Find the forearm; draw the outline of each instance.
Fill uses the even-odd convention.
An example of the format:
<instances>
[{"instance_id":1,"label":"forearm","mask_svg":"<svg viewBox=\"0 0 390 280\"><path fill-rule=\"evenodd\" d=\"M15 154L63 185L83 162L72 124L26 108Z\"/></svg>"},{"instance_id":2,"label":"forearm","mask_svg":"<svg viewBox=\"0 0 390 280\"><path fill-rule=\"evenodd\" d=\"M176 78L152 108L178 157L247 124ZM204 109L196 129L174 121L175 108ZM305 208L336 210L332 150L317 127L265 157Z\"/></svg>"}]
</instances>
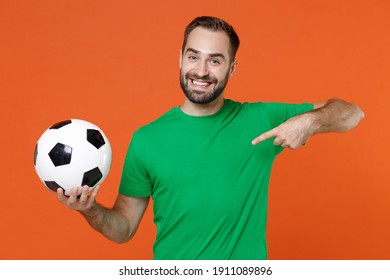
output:
<instances>
[{"instance_id":1,"label":"forearm","mask_svg":"<svg viewBox=\"0 0 390 280\"><path fill-rule=\"evenodd\" d=\"M345 132L355 127L363 119L364 115L361 109L357 105L338 99L331 99L325 103L323 102L315 104L315 109L313 110L289 119L280 125L264 133L252 140L252 144L255 145L270 138L274 138L273 144L292 149L298 148L306 143L311 136L318 133L331 132Z\"/></svg>"},{"instance_id":2,"label":"forearm","mask_svg":"<svg viewBox=\"0 0 390 280\"><path fill-rule=\"evenodd\" d=\"M101 233L106 237L111 240L117 243L123 243L129 240L132 236L129 223L127 219L119 213L113 210L107 209L100 205L95 202L90 209L83 211L79 211L86 219L91 226L96 230Z\"/></svg>"},{"instance_id":3,"label":"forearm","mask_svg":"<svg viewBox=\"0 0 390 280\"><path fill-rule=\"evenodd\" d=\"M364 114L358 105L344 101L340 99L331 99L323 106L307 113L306 113L312 120L312 124L313 134L328 132L344 132L352 129L358 125L360 121L364 118Z\"/></svg>"}]
</instances>

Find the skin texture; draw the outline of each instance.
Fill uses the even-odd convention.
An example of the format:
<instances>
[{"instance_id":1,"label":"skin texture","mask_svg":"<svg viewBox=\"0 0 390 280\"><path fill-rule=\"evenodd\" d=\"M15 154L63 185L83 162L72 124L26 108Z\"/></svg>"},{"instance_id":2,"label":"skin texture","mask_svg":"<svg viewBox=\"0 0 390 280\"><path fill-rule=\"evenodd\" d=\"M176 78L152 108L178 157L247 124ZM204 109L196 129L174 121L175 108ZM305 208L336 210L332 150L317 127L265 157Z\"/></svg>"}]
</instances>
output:
<instances>
[{"instance_id":1,"label":"skin texture","mask_svg":"<svg viewBox=\"0 0 390 280\"><path fill-rule=\"evenodd\" d=\"M190 33L187 43L180 56L180 80L185 96L181 109L184 113L194 116L204 116L216 113L224 105L224 89L229 79L237 69L237 60L229 56L229 50L230 44L228 36L222 32L216 32L197 27ZM314 110L292 118L279 126L254 138L251 144L255 145L269 138L274 138L274 144L293 149L300 147L306 143L315 134L327 132L343 132L352 129L363 119L364 115L357 105L338 99L332 99L327 101L315 103ZM96 202L96 197L99 191L99 185L89 194L86 185L78 199L77 194L77 187L72 190L70 197L65 197L61 188L57 190L58 200L69 208L80 212L92 227L114 242L123 243L131 239L135 234L149 201L149 197L130 197L119 194L112 209L105 208Z\"/></svg>"}]
</instances>

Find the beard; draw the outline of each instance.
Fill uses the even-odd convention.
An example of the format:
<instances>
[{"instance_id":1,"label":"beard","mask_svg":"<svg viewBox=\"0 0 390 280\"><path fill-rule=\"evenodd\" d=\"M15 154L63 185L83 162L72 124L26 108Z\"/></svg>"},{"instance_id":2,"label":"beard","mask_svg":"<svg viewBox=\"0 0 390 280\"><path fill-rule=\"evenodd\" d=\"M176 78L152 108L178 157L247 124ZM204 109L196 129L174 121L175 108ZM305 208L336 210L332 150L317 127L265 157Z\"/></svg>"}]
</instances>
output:
<instances>
[{"instance_id":1,"label":"beard","mask_svg":"<svg viewBox=\"0 0 390 280\"><path fill-rule=\"evenodd\" d=\"M229 77L229 72L225 75L224 79L219 82L216 78L209 75L203 76L198 76L197 74L188 72L184 74L181 69L180 74L180 85L186 97L192 102L196 104L206 104L210 103L218 98L223 92L227 84ZM208 92L196 90L191 90L188 85L188 84L191 79L199 80L217 85L213 89Z\"/></svg>"}]
</instances>

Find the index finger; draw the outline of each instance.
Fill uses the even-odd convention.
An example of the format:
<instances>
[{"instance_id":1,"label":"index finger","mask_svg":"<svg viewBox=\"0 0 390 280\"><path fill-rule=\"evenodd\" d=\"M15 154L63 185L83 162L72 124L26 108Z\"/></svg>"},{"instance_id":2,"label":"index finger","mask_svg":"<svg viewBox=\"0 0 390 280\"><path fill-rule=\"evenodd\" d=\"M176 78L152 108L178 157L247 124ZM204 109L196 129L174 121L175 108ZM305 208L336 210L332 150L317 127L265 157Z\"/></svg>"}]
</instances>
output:
<instances>
[{"instance_id":1,"label":"index finger","mask_svg":"<svg viewBox=\"0 0 390 280\"><path fill-rule=\"evenodd\" d=\"M252 145L257 145L259 143L268 139L276 136L276 134L275 129L271 129L273 130L270 130L264 133L252 140Z\"/></svg>"}]
</instances>

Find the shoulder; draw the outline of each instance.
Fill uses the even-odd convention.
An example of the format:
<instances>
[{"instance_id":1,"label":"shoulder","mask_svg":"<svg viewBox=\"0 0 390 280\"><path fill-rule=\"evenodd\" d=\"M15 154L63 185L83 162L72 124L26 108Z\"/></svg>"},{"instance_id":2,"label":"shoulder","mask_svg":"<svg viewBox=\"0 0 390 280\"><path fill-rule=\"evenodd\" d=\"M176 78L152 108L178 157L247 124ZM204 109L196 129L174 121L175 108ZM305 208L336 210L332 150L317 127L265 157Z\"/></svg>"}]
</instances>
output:
<instances>
[{"instance_id":1,"label":"shoulder","mask_svg":"<svg viewBox=\"0 0 390 280\"><path fill-rule=\"evenodd\" d=\"M131 141L133 145L136 145L140 147L147 146L151 144L156 144L163 139L167 138L171 134L172 134L175 129L177 130L178 125L177 125L180 120L177 113L178 107L174 107L156 119L149 123L140 127L133 133Z\"/></svg>"},{"instance_id":2,"label":"shoulder","mask_svg":"<svg viewBox=\"0 0 390 280\"><path fill-rule=\"evenodd\" d=\"M240 114L250 115L253 114L257 115L262 113L266 113L267 111L267 103L259 101L255 102L240 102L231 100L227 100L227 102L231 111Z\"/></svg>"},{"instance_id":3,"label":"shoulder","mask_svg":"<svg viewBox=\"0 0 390 280\"><path fill-rule=\"evenodd\" d=\"M139 134L148 133L148 132L162 129L176 119L177 117L176 110L177 112L177 107L174 107L156 119L138 128L135 132L135 133Z\"/></svg>"},{"instance_id":4,"label":"shoulder","mask_svg":"<svg viewBox=\"0 0 390 280\"><path fill-rule=\"evenodd\" d=\"M238 110L238 111L253 110L259 110L264 109L263 102L246 102L248 101L243 102L235 101L230 99L226 99L226 107L231 110L233 111Z\"/></svg>"},{"instance_id":5,"label":"shoulder","mask_svg":"<svg viewBox=\"0 0 390 280\"><path fill-rule=\"evenodd\" d=\"M267 106L272 106L272 104L278 104L274 102L273 102L251 101L253 102L246 101L242 102L229 99L227 99L226 102L229 106L229 107L233 108L248 109L263 109L263 110L267 108Z\"/></svg>"}]
</instances>

